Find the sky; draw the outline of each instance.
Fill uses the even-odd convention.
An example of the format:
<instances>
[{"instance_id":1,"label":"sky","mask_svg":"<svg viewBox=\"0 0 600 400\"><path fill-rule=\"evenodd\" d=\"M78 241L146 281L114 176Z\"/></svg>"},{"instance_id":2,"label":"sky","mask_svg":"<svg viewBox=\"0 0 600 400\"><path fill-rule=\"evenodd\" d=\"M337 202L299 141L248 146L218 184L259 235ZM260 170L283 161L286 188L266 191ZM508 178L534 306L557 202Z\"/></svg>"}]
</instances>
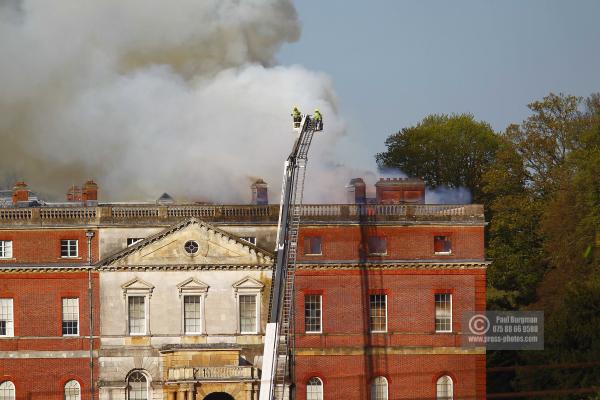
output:
<instances>
[{"instance_id":1,"label":"sky","mask_svg":"<svg viewBox=\"0 0 600 400\"><path fill-rule=\"evenodd\" d=\"M347 135L339 144L340 157L353 159L357 166L371 166L374 154L385 149L384 140L390 134L416 123L430 113L472 113L476 119L489 122L496 131L503 131L509 123L519 123L529 115L527 104L552 92L586 96L600 90L600 0L559 1L525 0L491 1L487 0L419 1L387 0L366 1L346 0L299 0L295 2L303 29L299 41L284 45L276 56L283 65L300 64L312 70L322 71L330 76L339 97L341 112L347 123Z\"/></svg>"},{"instance_id":2,"label":"sky","mask_svg":"<svg viewBox=\"0 0 600 400\"><path fill-rule=\"evenodd\" d=\"M21 179L48 198L63 198L65 189L94 178L100 186L103 200L155 199L166 191L177 199L241 202L249 201L249 183L260 177L268 182L276 199L283 164L295 137L289 130L291 106L298 103L306 113L319 106L325 117L325 132L311 146L306 202L345 202L343 186L352 178L364 177L370 188L380 174L375 164L375 153L385 150L385 138L433 113L470 113L502 132L509 123L518 123L528 116L527 104L554 91L583 96L600 91L600 0L443 0L376 0L372 1L342 0L179 0L176 6L162 0L135 0L61 1L59 6L44 0L0 0L0 139L0 184Z\"/></svg>"}]
</instances>

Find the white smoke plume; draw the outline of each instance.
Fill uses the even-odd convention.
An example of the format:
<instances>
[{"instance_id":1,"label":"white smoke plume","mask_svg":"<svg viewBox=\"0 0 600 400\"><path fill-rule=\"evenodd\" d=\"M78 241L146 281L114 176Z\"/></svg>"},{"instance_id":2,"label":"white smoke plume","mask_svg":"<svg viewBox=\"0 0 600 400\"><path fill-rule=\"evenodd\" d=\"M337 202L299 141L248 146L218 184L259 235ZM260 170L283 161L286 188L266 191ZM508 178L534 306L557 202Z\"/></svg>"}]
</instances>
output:
<instances>
[{"instance_id":1,"label":"white smoke plume","mask_svg":"<svg viewBox=\"0 0 600 400\"><path fill-rule=\"evenodd\" d=\"M100 200L153 200L165 191L180 199L205 200L246 203L249 197L249 176L261 176L271 185L271 202L277 202L283 163L291 148L290 109L295 104L308 113L319 107L325 117L326 133L316 139L312 149L307 200L325 201L334 187L339 196L335 201L344 198L343 187L354 173L337 166L331 150L345 130L331 80L326 75L297 66L277 66L275 53L285 43L297 40L300 32L299 22L291 0L181 0L174 2L159 0L111 0L93 1L71 0L22 0L0 2L0 176L14 175L26 181L32 189L62 198L68 187L92 177L100 184Z\"/></svg>"},{"instance_id":2,"label":"white smoke plume","mask_svg":"<svg viewBox=\"0 0 600 400\"><path fill-rule=\"evenodd\" d=\"M452 188L445 186L439 186L435 188L426 188L425 200L427 204L470 204L472 199L470 190L464 187Z\"/></svg>"}]
</instances>

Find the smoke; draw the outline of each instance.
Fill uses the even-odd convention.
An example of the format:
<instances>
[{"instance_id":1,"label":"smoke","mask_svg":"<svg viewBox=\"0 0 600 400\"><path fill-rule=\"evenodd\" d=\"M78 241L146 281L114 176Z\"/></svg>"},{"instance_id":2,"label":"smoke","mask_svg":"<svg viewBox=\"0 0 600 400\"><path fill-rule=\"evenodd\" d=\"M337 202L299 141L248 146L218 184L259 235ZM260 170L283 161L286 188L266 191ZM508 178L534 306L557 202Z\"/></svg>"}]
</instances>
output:
<instances>
[{"instance_id":1,"label":"smoke","mask_svg":"<svg viewBox=\"0 0 600 400\"><path fill-rule=\"evenodd\" d=\"M294 138L290 128L290 109L295 104L308 113L319 107L325 117L326 133L317 136L311 150L309 200L322 202L333 186L343 199L343 186L356 172L337 164L332 150L346 129L339 113L332 81L326 75L297 66L278 66L274 56L281 45L298 39L301 28L291 0L183 0L173 3L157 0L108 0L89 2L78 0L23 0L0 3L0 156L0 176L14 175L26 181L33 190L53 194L60 199L69 186L92 178L99 182L102 200L153 200L166 190L177 199L197 199L246 203L249 197L248 176L260 176L270 184L272 193L279 190L282 168Z\"/></svg>"},{"instance_id":2,"label":"smoke","mask_svg":"<svg viewBox=\"0 0 600 400\"><path fill-rule=\"evenodd\" d=\"M469 189L464 187L452 188L445 186L439 186L433 189L431 188L426 188L425 198L427 204L471 204L471 194Z\"/></svg>"}]
</instances>

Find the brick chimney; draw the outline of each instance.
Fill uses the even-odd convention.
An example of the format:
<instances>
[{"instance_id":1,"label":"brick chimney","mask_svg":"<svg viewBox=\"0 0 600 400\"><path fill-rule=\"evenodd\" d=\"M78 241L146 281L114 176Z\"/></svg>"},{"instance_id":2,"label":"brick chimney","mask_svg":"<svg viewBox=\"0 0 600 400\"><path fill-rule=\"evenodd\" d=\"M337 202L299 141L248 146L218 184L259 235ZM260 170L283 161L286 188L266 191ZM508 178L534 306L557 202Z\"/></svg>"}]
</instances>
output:
<instances>
[{"instance_id":1,"label":"brick chimney","mask_svg":"<svg viewBox=\"0 0 600 400\"><path fill-rule=\"evenodd\" d=\"M251 204L262 205L268 205L268 186L266 182L262 179L258 179L251 185L252 197Z\"/></svg>"},{"instance_id":2,"label":"brick chimney","mask_svg":"<svg viewBox=\"0 0 600 400\"><path fill-rule=\"evenodd\" d=\"M408 178L404 179L400 178L380 178L378 182L375 184L376 190L376 202L379 204L401 204L405 203L414 204L423 204L425 201L425 184L421 179L415 178Z\"/></svg>"},{"instance_id":3,"label":"brick chimney","mask_svg":"<svg viewBox=\"0 0 600 400\"><path fill-rule=\"evenodd\" d=\"M349 185L346 185L347 195L347 200L348 204L366 204L366 185L362 178L354 178L350 180Z\"/></svg>"},{"instance_id":4,"label":"brick chimney","mask_svg":"<svg viewBox=\"0 0 600 400\"><path fill-rule=\"evenodd\" d=\"M89 180L83 185L82 194L82 201L87 202L97 202L98 198L98 186L93 180Z\"/></svg>"},{"instance_id":5,"label":"brick chimney","mask_svg":"<svg viewBox=\"0 0 600 400\"><path fill-rule=\"evenodd\" d=\"M17 205L18 203L27 202L29 201L29 192L28 187L25 182L21 181L17 182L13 188L12 197L12 201L13 205Z\"/></svg>"},{"instance_id":6,"label":"brick chimney","mask_svg":"<svg viewBox=\"0 0 600 400\"><path fill-rule=\"evenodd\" d=\"M79 186L73 185L68 189L68 191L66 195L66 200L70 202L81 202L82 200L82 190Z\"/></svg>"}]
</instances>

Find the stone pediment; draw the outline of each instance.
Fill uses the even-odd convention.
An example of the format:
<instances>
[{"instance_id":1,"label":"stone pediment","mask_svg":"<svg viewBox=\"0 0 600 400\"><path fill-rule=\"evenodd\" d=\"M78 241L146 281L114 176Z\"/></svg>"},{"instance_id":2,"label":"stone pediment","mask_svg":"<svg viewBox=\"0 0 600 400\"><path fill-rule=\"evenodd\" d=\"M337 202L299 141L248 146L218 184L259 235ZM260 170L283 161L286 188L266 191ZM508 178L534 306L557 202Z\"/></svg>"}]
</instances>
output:
<instances>
[{"instance_id":1,"label":"stone pediment","mask_svg":"<svg viewBox=\"0 0 600 400\"><path fill-rule=\"evenodd\" d=\"M264 287L263 283L250 277L246 277L241 280L237 282L232 285L235 290L235 291L254 290L260 290Z\"/></svg>"},{"instance_id":2,"label":"stone pediment","mask_svg":"<svg viewBox=\"0 0 600 400\"><path fill-rule=\"evenodd\" d=\"M147 294L151 295L154 289L154 285L151 284L139 278L135 278L121 285L122 290L124 295L131 294Z\"/></svg>"},{"instance_id":3,"label":"stone pediment","mask_svg":"<svg viewBox=\"0 0 600 400\"><path fill-rule=\"evenodd\" d=\"M177 285L180 295L187 293L205 293L209 290L209 285L205 284L204 282L200 281L195 278L190 278L182 282Z\"/></svg>"},{"instance_id":4,"label":"stone pediment","mask_svg":"<svg viewBox=\"0 0 600 400\"><path fill-rule=\"evenodd\" d=\"M207 265L260 265L267 266L272 265L273 258L270 253L238 238L211 225L193 218L172 226L157 234L151 236L134 245L112 255L100 261L99 267L140 266Z\"/></svg>"}]
</instances>

